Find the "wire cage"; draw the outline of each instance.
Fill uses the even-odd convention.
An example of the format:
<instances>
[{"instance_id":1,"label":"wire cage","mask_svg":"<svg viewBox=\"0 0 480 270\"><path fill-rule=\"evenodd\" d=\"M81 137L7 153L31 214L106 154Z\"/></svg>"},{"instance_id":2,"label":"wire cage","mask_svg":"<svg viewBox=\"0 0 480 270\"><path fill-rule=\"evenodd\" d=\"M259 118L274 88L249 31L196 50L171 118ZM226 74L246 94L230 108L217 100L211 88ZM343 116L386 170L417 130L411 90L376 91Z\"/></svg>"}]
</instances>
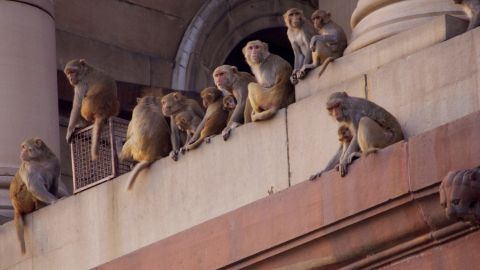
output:
<instances>
[{"instance_id":1,"label":"wire cage","mask_svg":"<svg viewBox=\"0 0 480 270\"><path fill-rule=\"evenodd\" d=\"M73 176L73 192L76 193L94 186L130 171L134 164L132 161L119 162L118 155L121 151L122 147L126 140L126 133L129 121L115 117L111 117L102 129L99 141L99 154L97 160L91 160L91 142L93 126L89 126L74 133L71 145L72 168Z\"/></svg>"}]
</instances>

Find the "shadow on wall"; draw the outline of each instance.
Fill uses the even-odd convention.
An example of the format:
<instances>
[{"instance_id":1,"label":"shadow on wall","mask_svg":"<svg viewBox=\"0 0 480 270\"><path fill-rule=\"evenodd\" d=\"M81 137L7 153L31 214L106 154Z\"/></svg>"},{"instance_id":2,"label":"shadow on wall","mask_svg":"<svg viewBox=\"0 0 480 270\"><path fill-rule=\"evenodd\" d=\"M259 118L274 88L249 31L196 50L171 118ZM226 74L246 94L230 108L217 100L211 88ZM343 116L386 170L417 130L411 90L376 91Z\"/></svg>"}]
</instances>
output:
<instances>
[{"instance_id":1,"label":"shadow on wall","mask_svg":"<svg viewBox=\"0 0 480 270\"><path fill-rule=\"evenodd\" d=\"M293 50L292 49L286 33L288 29L285 27L279 27L275 28L271 28L262 30L254 33L248 36L237 44L233 50L229 53L225 61L225 64L237 66L238 69L242 71L250 72L250 69L248 65L242 52L242 48L246 45L246 43L252 40L260 40L269 44L269 48L270 52L278 55L285 59L293 66L294 60Z\"/></svg>"}]
</instances>

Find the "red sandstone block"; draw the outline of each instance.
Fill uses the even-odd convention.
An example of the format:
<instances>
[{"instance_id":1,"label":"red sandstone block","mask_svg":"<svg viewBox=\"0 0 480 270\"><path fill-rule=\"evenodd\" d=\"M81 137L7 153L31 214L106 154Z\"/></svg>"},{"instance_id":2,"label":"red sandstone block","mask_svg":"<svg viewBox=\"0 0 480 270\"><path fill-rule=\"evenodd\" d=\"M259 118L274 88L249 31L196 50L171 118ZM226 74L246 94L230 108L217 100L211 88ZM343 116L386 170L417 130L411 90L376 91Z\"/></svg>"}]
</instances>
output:
<instances>
[{"instance_id":1,"label":"red sandstone block","mask_svg":"<svg viewBox=\"0 0 480 270\"><path fill-rule=\"evenodd\" d=\"M408 148L410 178L412 191L416 191L423 188L440 182L449 171L470 168L480 165L480 112L475 112L459 119L409 139Z\"/></svg>"}]
</instances>

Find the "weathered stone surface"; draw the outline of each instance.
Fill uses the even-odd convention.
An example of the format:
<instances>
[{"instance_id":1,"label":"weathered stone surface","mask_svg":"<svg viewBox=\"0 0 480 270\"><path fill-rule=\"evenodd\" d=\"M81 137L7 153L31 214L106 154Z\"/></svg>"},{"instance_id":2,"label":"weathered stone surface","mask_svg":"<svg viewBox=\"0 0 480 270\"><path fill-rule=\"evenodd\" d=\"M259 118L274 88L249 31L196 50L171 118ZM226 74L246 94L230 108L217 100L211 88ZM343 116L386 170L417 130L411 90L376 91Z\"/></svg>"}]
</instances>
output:
<instances>
[{"instance_id":1,"label":"weathered stone surface","mask_svg":"<svg viewBox=\"0 0 480 270\"><path fill-rule=\"evenodd\" d=\"M150 73L151 81L146 85L149 85L159 87L169 87L171 84L173 66L172 62L168 61L163 60L165 59L159 58L150 58Z\"/></svg>"},{"instance_id":2,"label":"weathered stone surface","mask_svg":"<svg viewBox=\"0 0 480 270\"><path fill-rule=\"evenodd\" d=\"M328 115L325 105L328 98L331 93L339 91L346 91L353 96L365 98L365 81L364 76L360 76L352 80L329 89L325 89L306 99L301 100L289 106L287 115L289 147L289 157L291 177L290 181L292 185L296 184L309 178L309 176L324 169L331 157L335 154L339 147L337 132L338 126L334 119Z\"/></svg>"},{"instance_id":3,"label":"weathered stone surface","mask_svg":"<svg viewBox=\"0 0 480 270\"><path fill-rule=\"evenodd\" d=\"M414 1L371 0L359 0L357 6L352 15L351 24L353 29L352 34L352 39L346 50L347 54L383 39L398 33L417 26L436 16L443 14L462 14L460 7L452 2L454 1L442 0Z\"/></svg>"},{"instance_id":4,"label":"weathered stone surface","mask_svg":"<svg viewBox=\"0 0 480 270\"><path fill-rule=\"evenodd\" d=\"M73 59L86 59L88 63L103 70L110 75L116 80L146 85L150 85L150 60L147 56L122 49L117 46L109 45L90 38L83 37L67 32L60 30L56 30L57 56L57 69L62 70L67 62Z\"/></svg>"},{"instance_id":5,"label":"weathered stone surface","mask_svg":"<svg viewBox=\"0 0 480 270\"><path fill-rule=\"evenodd\" d=\"M382 106L397 117L407 137L415 135L466 115L479 109L477 82L478 72L473 43L472 33L468 32L452 39L386 65L367 74L368 99Z\"/></svg>"},{"instance_id":6,"label":"weathered stone surface","mask_svg":"<svg viewBox=\"0 0 480 270\"><path fill-rule=\"evenodd\" d=\"M126 190L128 176L124 175L116 179L82 192L28 215L27 227L34 233L27 233L27 256L21 257L18 249L12 249L7 252L2 251L17 245L12 221L0 227L0 235L2 239L0 246L0 269L6 269L33 256L35 261L34 269L65 269L67 264L69 269L88 269L217 216L267 196L270 191L276 192L288 188L288 172L286 122L286 110L282 109L271 121L248 124L234 130L229 141L225 142L220 136L214 138L210 144L205 144L181 157L178 162L165 158L153 164L150 169L140 173L132 191Z\"/></svg>"},{"instance_id":7,"label":"weathered stone surface","mask_svg":"<svg viewBox=\"0 0 480 270\"><path fill-rule=\"evenodd\" d=\"M188 23L198 10L201 8L205 1L203 0L188 0L188 6L185 5L185 2L181 1L169 1L147 0L125 0L127 2L151 9L157 10L157 11L165 16L169 16L177 18L181 18L184 23Z\"/></svg>"},{"instance_id":8,"label":"weathered stone surface","mask_svg":"<svg viewBox=\"0 0 480 270\"><path fill-rule=\"evenodd\" d=\"M480 117L480 113L476 112L455 121L409 139L409 166L411 173L411 187L412 191L416 191L440 181L449 171L471 168L479 165L480 155L480 142L477 138L480 133L480 127L478 120Z\"/></svg>"},{"instance_id":9,"label":"weathered stone surface","mask_svg":"<svg viewBox=\"0 0 480 270\"><path fill-rule=\"evenodd\" d=\"M141 53L166 59L174 59L176 54L176 50L184 31L187 26L186 22L176 17L168 16L157 11L130 4L123 1L99 0L77 0L73 1L69 0L55 0L56 20L56 25L57 29L94 39L135 52Z\"/></svg>"},{"instance_id":10,"label":"weathered stone surface","mask_svg":"<svg viewBox=\"0 0 480 270\"><path fill-rule=\"evenodd\" d=\"M311 94L336 85L342 82L369 72L373 72L378 68L397 59L404 57L422 49L426 48L450 38L463 32L466 28L466 22L457 18L450 16L439 16L422 25L398 34L361 49L351 54L341 57L330 64L320 78L318 78L319 68L311 71L307 77L296 86L296 96L297 100L303 99Z\"/></svg>"}]
</instances>

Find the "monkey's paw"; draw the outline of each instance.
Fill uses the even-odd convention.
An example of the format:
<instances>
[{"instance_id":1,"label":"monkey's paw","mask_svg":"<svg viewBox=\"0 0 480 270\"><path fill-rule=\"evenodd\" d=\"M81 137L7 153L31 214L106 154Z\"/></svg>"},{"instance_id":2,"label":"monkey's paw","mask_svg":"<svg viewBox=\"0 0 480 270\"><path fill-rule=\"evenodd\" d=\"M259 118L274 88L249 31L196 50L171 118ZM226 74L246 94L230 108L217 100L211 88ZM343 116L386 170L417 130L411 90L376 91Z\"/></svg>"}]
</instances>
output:
<instances>
[{"instance_id":1,"label":"monkey's paw","mask_svg":"<svg viewBox=\"0 0 480 270\"><path fill-rule=\"evenodd\" d=\"M228 138L229 138L231 130L230 128L225 128L222 132L222 136L225 142Z\"/></svg>"},{"instance_id":2,"label":"monkey's paw","mask_svg":"<svg viewBox=\"0 0 480 270\"><path fill-rule=\"evenodd\" d=\"M174 161L178 161L178 151L174 151L176 150L170 152L170 156Z\"/></svg>"},{"instance_id":3,"label":"monkey's paw","mask_svg":"<svg viewBox=\"0 0 480 270\"><path fill-rule=\"evenodd\" d=\"M296 85L298 83L298 79L296 75L297 74L292 75L290 78L290 82L294 85Z\"/></svg>"},{"instance_id":4,"label":"monkey's paw","mask_svg":"<svg viewBox=\"0 0 480 270\"><path fill-rule=\"evenodd\" d=\"M343 177L347 174L348 170L347 171L348 164L346 163L340 163L339 166L340 176Z\"/></svg>"},{"instance_id":5,"label":"monkey's paw","mask_svg":"<svg viewBox=\"0 0 480 270\"><path fill-rule=\"evenodd\" d=\"M321 172L319 172L310 176L309 179L309 181L311 181L315 180L320 177L323 172L322 170Z\"/></svg>"},{"instance_id":6,"label":"monkey's paw","mask_svg":"<svg viewBox=\"0 0 480 270\"><path fill-rule=\"evenodd\" d=\"M307 73L305 69L302 69L298 71L297 74L297 79L303 79L306 75Z\"/></svg>"},{"instance_id":7,"label":"monkey's paw","mask_svg":"<svg viewBox=\"0 0 480 270\"><path fill-rule=\"evenodd\" d=\"M181 154L185 154L187 150L188 149L184 146L185 147L181 147L179 150L179 151Z\"/></svg>"}]
</instances>

